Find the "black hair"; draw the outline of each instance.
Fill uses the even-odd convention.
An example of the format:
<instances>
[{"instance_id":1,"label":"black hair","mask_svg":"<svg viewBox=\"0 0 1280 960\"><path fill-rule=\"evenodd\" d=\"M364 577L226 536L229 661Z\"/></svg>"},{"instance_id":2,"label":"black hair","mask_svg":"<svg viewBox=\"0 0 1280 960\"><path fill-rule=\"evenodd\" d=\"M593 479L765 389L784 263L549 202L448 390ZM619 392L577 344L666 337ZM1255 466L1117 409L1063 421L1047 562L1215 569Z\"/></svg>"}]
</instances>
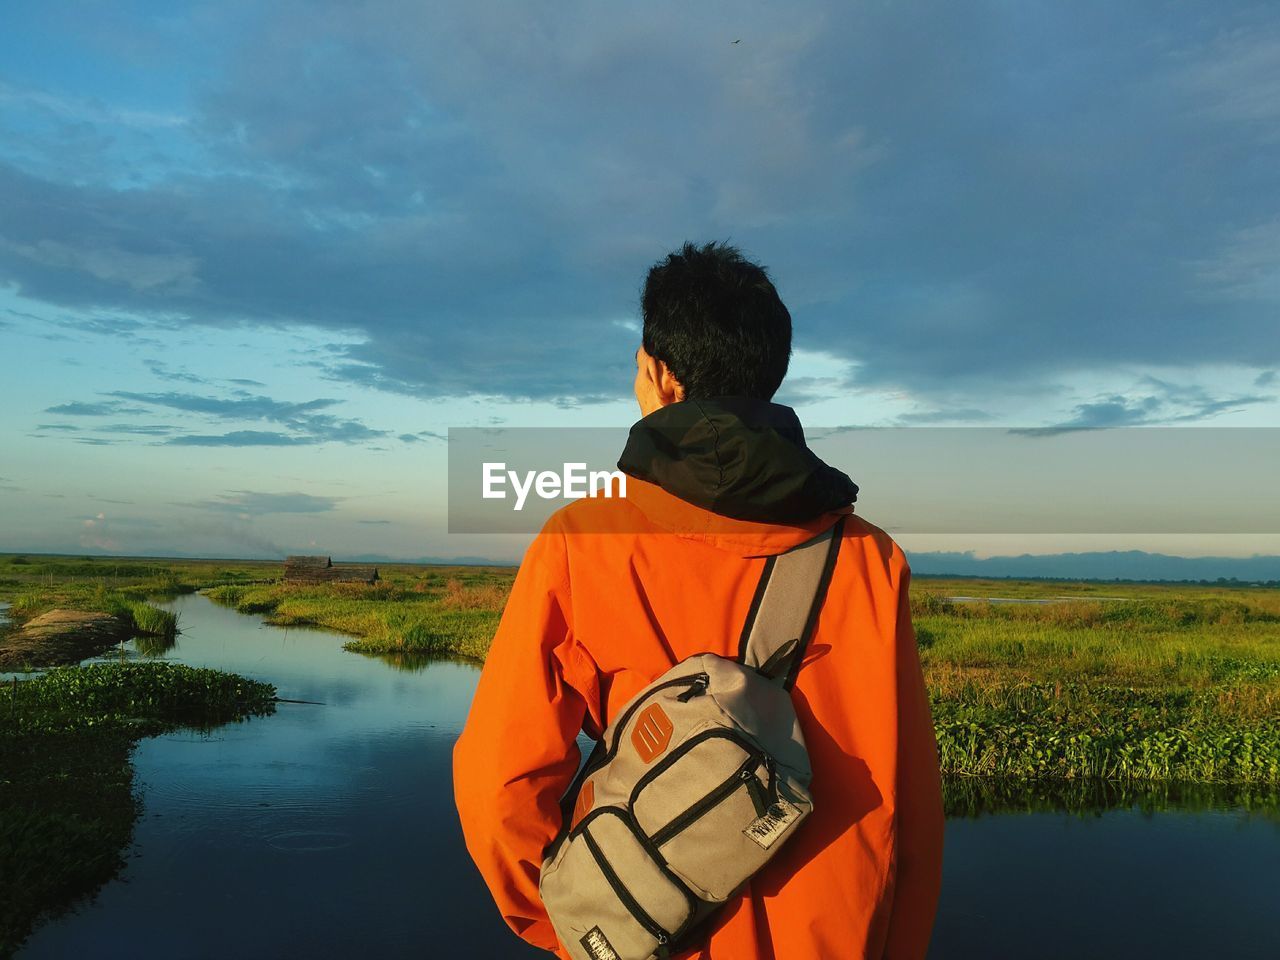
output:
<instances>
[{"instance_id":1,"label":"black hair","mask_svg":"<svg viewBox=\"0 0 1280 960\"><path fill-rule=\"evenodd\" d=\"M699 247L688 242L649 270L642 294L643 345L646 352L665 363L684 389L687 400L731 395L771 400L787 371L791 351L792 319L763 267L749 261L731 244L712 242Z\"/></svg>"}]
</instances>

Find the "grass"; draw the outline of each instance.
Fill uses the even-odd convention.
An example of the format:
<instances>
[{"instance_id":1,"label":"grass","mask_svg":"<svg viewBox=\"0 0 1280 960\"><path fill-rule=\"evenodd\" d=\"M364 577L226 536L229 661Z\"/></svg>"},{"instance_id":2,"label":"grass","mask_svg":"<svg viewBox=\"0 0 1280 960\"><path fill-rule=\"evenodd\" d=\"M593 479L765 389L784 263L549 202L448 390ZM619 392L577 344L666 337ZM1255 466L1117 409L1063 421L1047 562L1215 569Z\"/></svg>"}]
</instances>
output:
<instances>
[{"instance_id":1,"label":"grass","mask_svg":"<svg viewBox=\"0 0 1280 960\"><path fill-rule=\"evenodd\" d=\"M920 581L913 594L913 618L933 708L943 770L949 777L1046 782L1280 784L1280 591L1262 588L987 581ZM212 598L246 612L266 613L269 623L324 626L357 636L346 648L366 652L457 653L481 661L500 615L513 571L461 568L407 572L375 586L230 585L207 591ZM948 595L1052 599L1047 603L950 602Z\"/></svg>"},{"instance_id":2,"label":"grass","mask_svg":"<svg viewBox=\"0 0 1280 960\"><path fill-rule=\"evenodd\" d=\"M204 591L213 600L243 612L265 614L268 623L284 626L319 626L354 636L344 647L360 653L455 655L478 661L484 659L507 597L515 570L504 568L447 567L393 572L376 585L354 584L296 585L279 584L224 585Z\"/></svg>"},{"instance_id":3,"label":"grass","mask_svg":"<svg viewBox=\"0 0 1280 960\"><path fill-rule=\"evenodd\" d=\"M1226 584L1154 584L917 578L913 587L913 618L934 713L943 769L951 777L1040 784L1091 782L1278 784L1280 776L1280 589ZM483 661L514 576L513 568L391 566L379 584L286 585L275 581L279 565L147 562L112 561L120 593L137 597L159 582L202 588L216 601L282 625L315 625L349 634L348 649L367 653L453 655ZM72 577L60 590L104 589L105 577L92 587L74 581L85 561L62 560L42 575ZM1041 603L950 602L956 595L1050 601ZM16 574L0 560L0 596L7 577L30 576L36 563ZM101 574L106 562L89 565Z\"/></svg>"},{"instance_id":4,"label":"grass","mask_svg":"<svg viewBox=\"0 0 1280 960\"><path fill-rule=\"evenodd\" d=\"M950 776L1026 781L1131 781L1280 785L1280 591L1128 588L1124 600L1088 600L1019 605L948 602L935 583L928 583L913 596L913 617L932 703L943 771ZM962 592L972 596L976 584L965 581ZM1011 596L1009 585L999 584L1001 596Z\"/></svg>"},{"instance_id":5,"label":"grass","mask_svg":"<svg viewBox=\"0 0 1280 960\"><path fill-rule=\"evenodd\" d=\"M127 847L138 812L129 755L136 740L182 726L203 729L273 711L274 687L229 674L167 663L103 664L52 669L36 678L6 683L0 691L0 896L0 957L12 955L42 915L56 914L97 889L122 867L121 852Z\"/></svg>"},{"instance_id":6,"label":"grass","mask_svg":"<svg viewBox=\"0 0 1280 960\"><path fill-rule=\"evenodd\" d=\"M126 634L133 634L143 652L158 653L172 646L180 629L174 614L148 603L148 598L170 597L218 583L248 582L279 574L279 565L239 561L232 562L12 555L0 555L0 600L10 604L7 623L0 623L0 644L29 620L55 608L110 614L123 622ZM53 655L62 662L98 652L69 646ZM14 653L12 662L27 663L26 652Z\"/></svg>"}]
</instances>

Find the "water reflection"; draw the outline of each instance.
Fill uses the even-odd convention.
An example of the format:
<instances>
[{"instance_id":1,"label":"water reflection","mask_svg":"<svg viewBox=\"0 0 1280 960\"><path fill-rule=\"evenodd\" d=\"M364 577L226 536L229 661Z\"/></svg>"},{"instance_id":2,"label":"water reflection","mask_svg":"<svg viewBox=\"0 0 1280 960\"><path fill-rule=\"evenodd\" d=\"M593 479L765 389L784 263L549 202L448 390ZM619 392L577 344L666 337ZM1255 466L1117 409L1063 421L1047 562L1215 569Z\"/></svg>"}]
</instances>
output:
<instances>
[{"instance_id":1,"label":"water reflection","mask_svg":"<svg viewBox=\"0 0 1280 960\"><path fill-rule=\"evenodd\" d=\"M1235 784L1120 782L1089 780L1049 780L1033 781L971 777L944 777L943 792L947 816L951 818L971 818L995 814L1063 812L1072 813L1100 813L1108 810L1135 809L1141 812L1231 810L1251 811L1280 821L1280 784Z\"/></svg>"},{"instance_id":2,"label":"water reflection","mask_svg":"<svg viewBox=\"0 0 1280 960\"><path fill-rule=\"evenodd\" d=\"M509 934L466 855L452 802L450 754L478 676L474 665L437 663L426 669L402 659L403 669L340 649L345 638L327 631L276 628L194 596L176 599L170 606L181 613L182 636L162 657L234 671L276 684L280 697L314 703L281 703L275 716L201 733L181 732L140 742L133 763L144 806L123 876L104 887L93 903L36 931L19 957L275 957L410 956L545 957ZM126 646L128 655L142 657L135 640Z\"/></svg>"},{"instance_id":3,"label":"water reflection","mask_svg":"<svg viewBox=\"0 0 1280 960\"><path fill-rule=\"evenodd\" d=\"M172 651L176 648L178 639L177 635L169 636L161 634L136 636L133 640L134 649L148 658L159 658Z\"/></svg>"}]
</instances>

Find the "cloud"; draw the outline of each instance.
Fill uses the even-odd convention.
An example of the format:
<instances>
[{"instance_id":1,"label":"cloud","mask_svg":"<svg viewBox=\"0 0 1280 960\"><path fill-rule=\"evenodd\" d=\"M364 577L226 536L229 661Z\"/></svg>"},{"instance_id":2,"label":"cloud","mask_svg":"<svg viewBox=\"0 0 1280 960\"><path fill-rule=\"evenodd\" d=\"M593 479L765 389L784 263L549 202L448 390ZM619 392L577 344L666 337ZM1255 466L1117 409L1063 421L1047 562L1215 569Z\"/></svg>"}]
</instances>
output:
<instances>
[{"instance_id":1,"label":"cloud","mask_svg":"<svg viewBox=\"0 0 1280 960\"><path fill-rule=\"evenodd\" d=\"M898 424L904 426L920 426L959 423L974 423L993 420L993 416L988 412L977 408L967 407L948 408L917 411L904 414L898 417Z\"/></svg>"},{"instance_id":2,"label":"cloud","mask_svg":"<svg viewBox=\"0 0 1280 960\"><path fill-rule=\"evenodd\" d=\"M1259 29L1256 25L1244 25L1220 30L1206 42L1206 56L1192 60L1180 73L1180 78L1195 108L1206 116L1220 121L1270 129L1273 134L1280 131L1280 30L1274 22Z\"/></svg>"},{"instance_id":3,"label":"cloud","mask_svg":"<svg viewBox=\"0 0 1280 960\"><path fill-rule=\"evenodd\" d=\"M119 549L119 541L112 537L110 531L110 525L105 513L100 512L94 516L78 518L81 522L80 545L86 548L107 551L114 551Z\"/></svg>"},{"instance_id":4,"label":"cloud","mask_svg":"<svg viewBox=\"0 0 1280 960\"><path fill-rule=\"evenodd\" d=\"M422 442L425 440L430 439L447 442L448 438L447 434L429 430L424 430L414 433L408 433L400 434L398 438L403 442L408 444Z\"/></svg>"},{"instance_id":5,"label":"cloud","mask_svg":"<svg viewBox=\"0 0 1280 960\"><path fill-rule=\"evenodd\" d=\"M143 363L153 375L159 379L175 382L198 384L206 384L210 381L205 378L190 373L186 371L175 371L170 369L168 365L161 361L153 359L146 359Z\"/></svg>"},{"instance_id":6,"label":"cloud","mask_svg":"<svg viewBox=\"0 0 1280 960\"><path fill-rule=\"evenodd\" d=\"M1209 291L1235 300L1268 304L1273 308L1280 304L1280 217L1266 222L1239 227L1227 231L1209 257L1190 263L1191 268Z\"/></svg>"},{"instance_id":7,"label":"cloud","mask_svg":"<svg viewBox=\"0 0 1280 960\"><path fill-rule=\"evenodd\" d=\"M129 436L150 437L166 436L174 431L174 427L163 424L122 424L97 425L87 428L74 424L62 423L38 424L34 428L37 432L35 436L52 433L65 434L79 432L86 429L95 434L113 434ZM80 436L73 438L79 442L103 445L117 441L100 438ZM61 408L74 408L77 404L63 404ZM124 410L116 410L111 412L120 413ZM60 408L49 408L53 410Z\"/></svg>"},{"instance_id":8,"label":"cloud","mask_svg":"<svg viewBox=\"0 0 1280 960\"><path fill-rule=\"evenodd\" d=\"M77 123L105 123L147 127L168 127L179 126L185 123L185 118L177 114L137 110L118 110L110 107L97 98L80 98L61 96L40 90L22 87L11 83L0 81L0 106L7 107L17 105L40 110Z\"/></svg>"},{"instance_id":9,"label":"cloud","mask_svg":"<svg viewBox=\"0 0 1280 960\"><path fill-rule=\"evenodd\" d=\"M165 445L177 446L232 447L282 446L293 446L308 445L320 442L314 438L292 436L277 432L241 430L222 434L191 434L169 438Z\"/></svg>"},{"instance_id":10,"label":"cloud","mask_svg":"<svg viewBox=\"0 0 1280 960\"><path fill-rule=\"evenodd\" d=\"M144 408L129 406L118 401L92 402L82 402L74 401L47 408L44 412L72 416L103 416L145 412Z\"/></svg>"},{"instance_id":11,"label":"cloud","mask_svg":"<svg viewBox=\"0 0 1280 960\"><path fill-rule=\"evenodd\" d=\"M344 498L311 495L299 492L275 493L239 490L209 500L181 503L176 505L235 514L241 516L260 516L272 514L303 514L331 512Z\"/></svg>"},{"instance_id":12,"label":"cloud","mask_svg":"<svg viewBox=\"0 0 1280 960\"><path fill-rule=\"evenodd\" d=\"M165 424L111 424L91 428L98 433L110 433L143 436L162 436L172 433L175 428Z\"/></svg>"},{"instance_id":13,"label":"cloud","mask_svg":"<svg viewBox=\"0 0 1280 960\"><path fill-rule=\"evenodd\" d=\"M907 390L929 410L961 394L975 408L1000 391L1032 390L1061 375L1136 362L1176 369L1227 363L1255 370L1280 363L1274 331L1277 265L1267 248L1280 217L1280 142L1274 80L1280 33L1274 10L1235 5L1153 19L1143 5L1091 3L1035 7L1014 16L1005 4L930 5L923 31L914 5L809 3L741 10L689 4L647 3L607 16L572 1L513 15L506 3L282 3L201 14L199 37L219 53L191 83L190 112L165 120L46 91L6 88L20 131L57 129L0 150L0 280L44 303L215 327L305 325L361 335L323 368L332 379L427 397L467 395L580 401L627 396L638 284L647 265L682 240L728 237L769 263L796 322L797 345L857 362L855 385ZM129 31L159 49L182 32L138 18ZM1082 419L1131 416L1103 397ZM143 181L120 188L136 166L146 166Z\"/></svg>"},{"instance_id":14,"label":"cloud","mask_svg":"<svg viewBox=\"0 0 1280 960\"><path fill-rule=\"evenodd\" d=\"M369 427L358 421L318 412L339 403L336 399L324 398L300 402L278 401L266 396L248 394L242 391L230 398L211 395L175 392L149 393L113 391L110 395L134 402L203 416L222 421L267 421L285 426L288 431L236 430L218 434L194 433L171 436L165 443L177 446L287 446L310 445L329 442L358 443L385 436L387 432ZM138 428L131 432L159 435L160 431Z\"/></svg>"},{"instance_id":15,"label":"cloud","mask_svg":"<svg viewBox=\"0 0 1280 960\"><path fill-rule=\"evenodd\" d=\"M288 421L338 403L336 399L322 398L301 402L276 401L266 396L250 396L230 398L179 392L153 393L142 393L126 391L112 391L110 395L141 403L220 418L240 420L262 419L278 421Z\"/></svg>"},{"instance_id":16,"label":"cloud","mask_svg":"<svg viewBox=\"0 0 1280 960\"><path fill-rule=\"evenodd\" d=\"M1192 423L1211 419L1216 416L1255 405L1275 402L1275 396L1251 394L1222 397L1212 395L1202 386L1171 383L1154 377L1143 377L1139 385L1146 393L1116 394L1099 397L1076 406L1073 415L1067 420L1045 427L1014 429L1012 433L1034 436L1050 436L1071 431L1130 426L1148 426Z\"/></svg>"}]
</instances>

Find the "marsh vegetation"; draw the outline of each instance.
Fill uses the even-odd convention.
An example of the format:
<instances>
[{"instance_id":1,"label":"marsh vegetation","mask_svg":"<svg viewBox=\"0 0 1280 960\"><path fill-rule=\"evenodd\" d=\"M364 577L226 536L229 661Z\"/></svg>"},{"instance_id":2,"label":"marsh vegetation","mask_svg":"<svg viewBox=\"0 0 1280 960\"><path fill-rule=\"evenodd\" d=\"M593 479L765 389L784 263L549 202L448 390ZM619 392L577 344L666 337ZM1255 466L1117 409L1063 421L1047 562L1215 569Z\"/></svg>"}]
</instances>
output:
<instances>
[{"instance_id":1,"label":"marsh vegetation","mask_svg":"<svg viewBox=\"0 0 1280 960\"><path fill-rule=\"evenodd\" d=\"M971 593L975 584L919 583L913 598L913 617L932 703L944 774L1034 780L1170 781L1280 784L1280 591L1149 587L1107 588L1114 599L1063 599L1044 604L953 603L944 598L959 585ZM1045 593L1065 587L1057 584L1040 587Z\"/></svg>"},{"instance_id":2,"label":"marsh vegetation","mask_svg":"<svg viewBox=\"0 0 1280 960\"><path fill-rule=\"evenodd\" d=\"M454 724L464 713L471 668L440 664L393 681L384 663L421 669L424 656L482 662L515 574L514 568L383 566L380 584L287 585L279 582L280 564L203 561L95 560L27 557L24 564L0 557L0 599L13 602L12 632L52 608L110 611L131 618L136 633L123 663L53 671L0 689L4 770L0 814L6 863L21 864L22 896L5 895L4 929L12 935L41 904L56 910L115 873L138 811L129 756L137 740L172 724L204 725L255 712L265 691L221 674L145 673L135 668L171 669L153 658L214 656L202 661L271 679L295 674L308 701L315 683L334 684L335 702L346 704L348 679L357 676L389 699L369 709L370 736L382 736L394 701L397 730L409 729L429 702ZM969 818L999 810L1054 817L1061 811L1247 809L1274 819L1280 800L1280 590L1254 587L917 579L913 585L913 621L935 716L949 815ZM298 717L288 750L305 735L325 757L359 715L353 703ZM364 789L409 781L421 764L414 752ZM164 625L176 609L207 637L165 637ZM162 600L200 590L222 610L195 596L165 604ZM178 708L206 702L215 706L195 716ZM343 639L293 627L317 627L342 633ZM348 657L337 644L378 657ZM440 762L447 782L447 737ZM332 716L331 728L316 726L321 716ZM234 657L223 647L235 635ZM296 834L297 812L287 822Z\"/></svg>"},{"instance_id":3,"label":"marsh vegetation","mask_svg":"<svg viewBox=\"0 0 1280 960\"><path fill-rule=\"evenodd\" d=\"M129 756L136 741L183 726L202 730L273 710L274 687L221 672L166 663L98 663L92 665L56 668L28 679L10 679L0 692L0 860L0 956L7 956L19 945L38 915L57 912L109 879L119 869L138 811Z\"/></svg>"}]
</instances>

